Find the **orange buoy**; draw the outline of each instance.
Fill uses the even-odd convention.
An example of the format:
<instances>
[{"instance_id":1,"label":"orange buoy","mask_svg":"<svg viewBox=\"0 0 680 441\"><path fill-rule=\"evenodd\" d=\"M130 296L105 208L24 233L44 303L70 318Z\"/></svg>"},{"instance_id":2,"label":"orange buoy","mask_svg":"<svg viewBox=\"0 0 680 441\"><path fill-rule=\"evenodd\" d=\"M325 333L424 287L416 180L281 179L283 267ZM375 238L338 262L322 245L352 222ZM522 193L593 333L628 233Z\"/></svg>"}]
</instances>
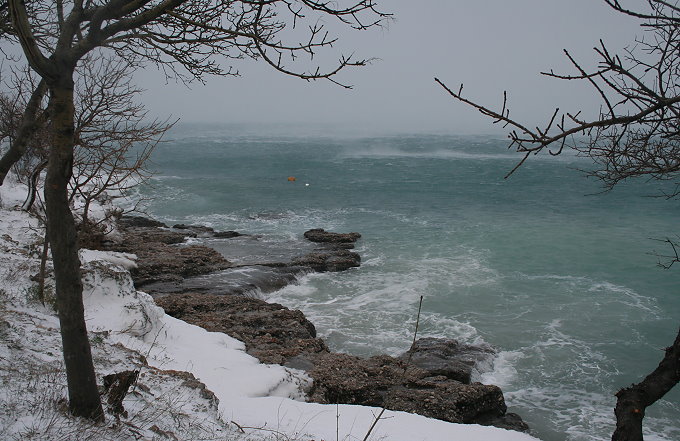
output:
<instances>
[{"instance_id":1,"label":"orange buoy","mask_svg":"<svg viewBox=\"0 0 680 441\"><path fill-rule=\"evenodd\" d=\"M287 178L289 182L293 182L296 181L296 178L292 176L291 176Z\"/></svg>"}]
</instances>

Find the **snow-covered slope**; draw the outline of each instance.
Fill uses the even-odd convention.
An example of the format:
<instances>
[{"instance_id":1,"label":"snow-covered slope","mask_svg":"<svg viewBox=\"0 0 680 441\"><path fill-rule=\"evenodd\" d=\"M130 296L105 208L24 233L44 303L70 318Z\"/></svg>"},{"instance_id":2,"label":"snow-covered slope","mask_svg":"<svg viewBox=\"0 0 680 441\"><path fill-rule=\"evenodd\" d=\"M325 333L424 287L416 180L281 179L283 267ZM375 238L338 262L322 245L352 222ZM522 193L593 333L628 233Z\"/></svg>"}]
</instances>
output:
<instances>
[{"instance_id":1,"label":"snow-covered slope","mask_svg":"<svg viewBox=\"0 0 680 441\"><path fill-rule=\"evenodd\" d=\"M303 372L276 365L263 365L245 352L243 343L223 334L209 332L166 315L147 294L135 290L127 269L135 265L133 255L81 250L87 325L90 332L97 374L102 375L133 369L141 370L138 384L123 403L129 414L118 419L109 416L105 425L95 426L67 417L64 411L65 384L57 319L49 304L51 285L47 285L48 305L43 307L35 298L37 284L29 278L38 272L43 232L37 219L18 209L25 190L18 184L7 182L0 190L0 367L0 439L173 439L209 439L362 440L375 421L381 409L347 405L321 405L304 402L304 391L310 380ZM496 428L448 423L402 412L386 411L374 427L369 439L398 441L439 440L529 441L535 439L528 435ZM188 375L178 371L189 372L215 394L219 404Z\"/></svg>"}]
</instances>

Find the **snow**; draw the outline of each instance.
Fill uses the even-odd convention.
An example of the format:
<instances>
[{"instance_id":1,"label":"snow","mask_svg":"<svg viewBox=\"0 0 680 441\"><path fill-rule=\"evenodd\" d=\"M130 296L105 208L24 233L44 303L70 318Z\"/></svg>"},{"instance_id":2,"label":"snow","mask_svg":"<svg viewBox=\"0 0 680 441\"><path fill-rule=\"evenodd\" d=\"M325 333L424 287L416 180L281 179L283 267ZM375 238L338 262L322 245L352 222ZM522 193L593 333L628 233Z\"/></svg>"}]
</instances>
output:
<instances>
[{"instance_id":1,"label":"snow","mask_svg":"<svg viewBox=\"0 0 680 441\"><path fill-rule=\"evenodd\" d=\"M83 266L84 301L97 375L104 375L129 369L141 369L139 387L122 402L129 414L103 426L84 428L84 422L67 417L59 404L66 394L57 318L51 307L41 305L32 297L36 287L29 277L38 272L43 233L38 220L17 208L23 200L22 187L10 181L0 188L0 369L0 439L133 439L164 439L209 439L362 440L382 409L350 405L323 405L303 402L311 380L304 372L275 365L266 365L247 354L243 343L224 334L210 332L166 315L147 294L135 290L128 271L135 266L134 255L88 250L82 250L80 255ZM370 440L413 441L460 439L470 441L528 441L537 439L526 434L490 427L454 424L402 412L385 411L371 432ZM175 371L189 371L218 397L218 405L183 377Z\"/></svg>"},{"instance_id":2,"label":"snow","mask_svg":"<svg viewBox=\"0 0 680 441\"><path fill-rule=\"evenodd\" d=\"M27 195L26 187L17 182L13 174L9 173L6 177L0 191L0 206L4 207L21 206Z\"/></svg>"},{"instance_id":3,"label":"snow","mask_svg":"<svg viewBox=\"0 0 680 441\"><path fill-rule=\"evenodd\" d=\"M136 268L137 266L135 261L137 257L133 254L117 252L107 252L95 250L83 249L79 251L80 259L83 264L94 261L103 261L115 264L129 270L129 269Z\"/></svg>"}]
</instances>

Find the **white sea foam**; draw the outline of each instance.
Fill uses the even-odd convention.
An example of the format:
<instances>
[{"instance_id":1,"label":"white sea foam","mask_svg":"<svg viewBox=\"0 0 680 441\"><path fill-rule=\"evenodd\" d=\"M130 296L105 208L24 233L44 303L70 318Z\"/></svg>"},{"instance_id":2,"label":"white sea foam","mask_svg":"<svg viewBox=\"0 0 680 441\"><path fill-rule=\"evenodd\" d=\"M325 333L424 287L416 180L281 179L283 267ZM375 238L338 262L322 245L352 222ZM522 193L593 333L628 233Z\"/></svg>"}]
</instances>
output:
<instances>
[{"instance_id":1,"label":"white sea foam","mask_svg":"<svg viewBox=\"0 0 680 441\"><path fill-rule=\"evenodd\" d=\"M503 388L513 383L517 376L516 362L524 357L524 355L522 351L502 351L497 353L493 360L492 369L481 373L480 381L485 384L493 384Z\"/></svg>"},{"instance_id":2,"label":"white sea foam","mask_svg":"<svg viewBox=\"0 0 680 441\"><path fill-rule=\"evenodd\" d=\"M518 156L514 154L502 153L471 153L453 149L449 150L441 149L431 150L409 151L399 149L388 145L382 146L375 146L365 150L357 151L344 151L343 158L417 158L421 159L425 158L430 159L455 159L492 160L517 160Z\"/></svg>"},{"instance_id":3,"label":"white sea foam","mask_svg":"<svg viewBox=\"0 0 680 441\"><path fill-rule=\"evenodd\" d=\"M428 226L430 224L430 220L416 215L407 215L393 211L375 209L361 208L357 208L351 213L345 213L348 214L355 214L353 213L375 216L379 218L384 218L391 219L403 224L410 225Z\"/></svg>"},{"instance_id":4,"label":"white sea foam","mask_svg":"<svg viewBox=\"0 0 680 441\"><path fill-rule=\"evenodd\" d=\"M304 311L310 320L315 324L320 335L327 338L334 349L345 351L358 351L367 354L381 352L396 354L405 351L410 344L415 327L420 296L427 292L429 282L418 274L393 273L387 276L379 272L356 272L347 275L311 274L302 278L297 285L291 285L271 295L270 300ZM482 339L472 325L437 312L424 310L420 318L420 335L447 338L454 338L470 343L483 343ZM379 322L380 328L375 327Z\"/></svg>"},{"instance_id":5,"label":"white sea foam","mask_svg":"<svg viewBox=\"0 0 680 441\"><path fill-rule=\"evenodd\" d=\"M591 286L588 290L589 292L600 293L605 292L614 295L624 304L633 308L644 311L657 318L662 314L656 300L650 297L639 294L634 289L608 282L593 282Z\"/></svg>"},{"instance_id":6,"label":"white sea foam","mask_svg":"<svg viewBox=\"0 0 680 441\"><path fill-rule=\"evenodd\" d=\"M189 223L205 225L218 230L237 230L244 233L266 233L261 240L278 240L277 237L284 237L289 240L301 238L303 232L309 229L321 227L328 230L335 230L342 229L338 221L347 215L338 211L330 212L314 209L307 209L299 212L291 210L254 212L250 210L242 210L238 212L204 214L198 215L189 215L180 221Z\"/></svg>"},{"instance_id":7,"label":"white sea foam","mask_svg":"<svg viewBox=\"0 0 680 441\"><path fill-rule=\"evenodd\" d=\"M547 433L557 431L562 427L566 428L566 439L570 441L603 440L608 439L604 436L597 436L596 433L611 433L613 429L613 421L610 410L613 406L613 397L605 397L600 394L586 392L581 390L558 387L530 387L515 391L506 391L505 396L509 406L530 406L535 409L535 414L528 416L529 424L534 420L539 420L541 424L537 427L539 437L543 431ZM612 406L608 409L602 407L602 403L605 399Z\"/></svg>"},{"instance_id":8,"label":"white sea foam","mask_svg":"<svg viewBox=\"0 0 680 441\"><path fill-rule=\"evenodd\" d=\"M442 148L426 146L410 145L406 148L401 148L389 139L375 140L370 146L358 149L353 146L345 149L340 156L341 159L381 159L398 158L428 159L480 161L496 160L507 161L519 161L522 156L508 149L502 140L499 146L499 140L489 141L471 148L468 141L450 143L446 148ZM583 161L583 159L568 151L558 156L540 155L533 157L531 161L547 160L554 162L566 162Z\"/></svg>"},{"instance_id":9,"label":"white sea foam","mask_svg":"<svg viewBox=\"0 0 680 441\"><path fill-rule=\"evenodd\" d=\"M542 385L538 387L529 387L516 390L505 390L505 398L510 408L517 407L536 409L530 414L524 415L539 437L564 430L563 439L567 441L604 441L609 440L614 427L613 409L615 405L615 399L613 391L601 392L590 392L577 388L565 386L550 386ZM673 441L679 439L680 431L675 421L664 418L660 418L648 414L645 419L644 426L644 438L659 441ZM654 406L661 405L668 402L661 401Z\"/></svg>"},{"instance_id":10,"label":"white sea foam","mask_svg":"<svg viewBox=\"0 0 680 441\"><path fill-rule=\"evenodd\" d=\"M520 273L519 277L532 281L538 281L551 282L566 293L575 293L580 295L564 299L567 307L571 302L572 307L588 310L599 309L605 314L618 314L623 318L633 310L652 319L659 319L664 315L657 302L654 298L640 294L635 289L607 281L597 280L589 277L553 274L539 275L529 275Z\"/></svg>"},{"instance_id":11,"label":"white sea foam","mask_svg":"<svg viewBox=\"0 0 680 441\"><path fill-rule=\"evenodd\" d=\"M152 181L159 181L180 180L184 180L189 178L173 175L163 175L155 174L157 175L153 175L150 179Z\"/></svg>"},{"instance_id":12,"label":"white sea foam","mask_svg":"<svg viewBox=\"0 0 680 441\"><path fill-rule=\"evenodd\" d=\"M419 331L421 336L452 338L469 343L485 343L476 328L467 321L432 309L436 303L448 302L446 293L457 289L482 286L495 283L499 275L485 264L482 255L472 250L462 248L463 255L452 257L428 257L414 260L407 255L402 258L388 258L383 254L374 254L369 239L361 253L369 256L360 269L345 274L313 274L302 278L299 283L272 294L271 300L303 311L315 324L320 335L327 338L334 349L365 354L371 354L379 352L400 353L408 348L414 332L420 296L424 296L424 305L420 320Z\"/></svg>"}]
</instances>

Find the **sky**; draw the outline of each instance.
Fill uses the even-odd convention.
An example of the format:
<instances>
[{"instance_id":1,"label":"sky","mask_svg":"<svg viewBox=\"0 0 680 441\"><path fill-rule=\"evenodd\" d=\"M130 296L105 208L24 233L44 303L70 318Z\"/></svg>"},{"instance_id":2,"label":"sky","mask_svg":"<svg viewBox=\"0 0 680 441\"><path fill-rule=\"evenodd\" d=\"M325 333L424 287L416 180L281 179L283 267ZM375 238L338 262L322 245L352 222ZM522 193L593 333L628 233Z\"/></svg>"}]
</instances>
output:
<instances>
[{"instance_id":1,"label":"sky","mask_svg":"<svg viewBox=\"0 0 680 441\"><path fill-rule=\"evenodd\" d=\"M203 85L196 83L188 87L173 82L167 83L155 68L148 68L138 74L136 80L146 91L142 99L153 116L179 118L184 122L320 125L339 126L355 131L486 133L499 129L474 110L451 99L432 78L437 77L454 89L464 82L466 96L493 107L501 105L503 91L508 90L512 114L532 125L540 124L556 107L596 111L599 106L591 90L583 85L542 77L540 71L572 72L561 50L566 48L586 65L593 65L596 58L592 49L601 38L611 47L618 50L631 43L640 30L638 21L612 11L602 0L377 0L383 10L394 14L394 19L384 28L360 32L340 28L337 33L343 53L356 53L358 57L379 58L369 66L345 71L338 79L353 86L352 90L343 89L327 81L307 82L278 73L262 62L243 60L233 64L241 73L240 77L212 77ZM642 4L642 0L630 0L629 5Z\"/></svg>"}]
</instances>

